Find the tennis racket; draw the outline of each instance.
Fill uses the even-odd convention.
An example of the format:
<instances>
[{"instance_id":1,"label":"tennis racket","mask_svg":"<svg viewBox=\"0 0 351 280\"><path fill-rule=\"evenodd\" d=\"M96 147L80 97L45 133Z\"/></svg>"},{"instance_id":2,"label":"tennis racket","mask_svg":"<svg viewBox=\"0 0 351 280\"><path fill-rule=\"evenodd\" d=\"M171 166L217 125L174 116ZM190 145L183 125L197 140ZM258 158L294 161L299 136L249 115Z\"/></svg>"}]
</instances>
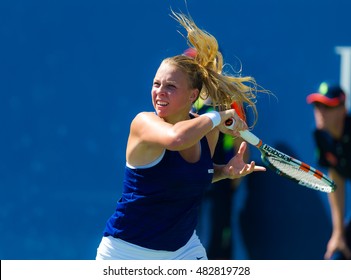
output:
<instances>
[{"instance_id":1,"label":"tennis racket","mask_svg":"<svg viewBox=\"0 0 351 280\"><path fill-rule=\"evenodd\" d=\"M264 164L279 175L281 175L296 182L300 185L316 190L328 193L335 191L336 185L333 180L332 180L320 171L307 164L287 155L272 147L266 144L254 134L247 130L241 131L240 132L241 137L250 144L258 148L261 153L261 158ZM235 123L234 119L228 119L225 123L229 129L233 129Z\"/></svg>"}]
</instances>

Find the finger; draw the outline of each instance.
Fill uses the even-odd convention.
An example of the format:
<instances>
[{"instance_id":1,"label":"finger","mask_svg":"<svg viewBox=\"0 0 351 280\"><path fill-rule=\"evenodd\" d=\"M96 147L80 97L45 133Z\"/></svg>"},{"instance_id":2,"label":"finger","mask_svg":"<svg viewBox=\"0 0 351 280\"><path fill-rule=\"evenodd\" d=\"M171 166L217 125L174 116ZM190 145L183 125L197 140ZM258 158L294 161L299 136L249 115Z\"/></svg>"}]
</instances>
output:
<instances>
[{"instance_id":1,"label":"finger","mask_svg":"<svg viewBox=\"0 0 351 280\"><path fill-rule=\"evenodd\" d=\"M241 175L246 175L253 172L255 167L255 163L253 160L250 164L246 164L239 173Z\"/></svg>"},{"instance_id":2,"label":"finger","mask_svg":"<svg viewBox=\"0 0 351 280\"><path fill-rule=\"evenodd\" d=\"M331 251L327 250L324 255L324 259L329 260L334 253L334 251Z\"/></svg>"},{"instance_id":3,"label":"finger","mask_svg":"<svg viewBox=\"0 0 351 280\"><path fill-rule=\"evenodd\" d=\"M248 129L248 126L246 122L242 120L239 116L237 116L236 120L237 128L236 126L237 130L244 130Z\"/></svg>"},{"instance_id":4,"label":"finger","mask_svg":"<svg viewBox=\"0 0 351 280\"><path fill-rule=\"evenodd\" d=\"M243 121L239 122L236 122L236 123L233 129L234 132L238 132L240 131L247 130L247 127Z\"/></svg>"},{"instance_id":5,"label":"finger","mask_svg":"<svg viewBox=\"0 0 351 280\"><path fill-rule=\"evenodd\" d=\"M330 254L329 253L325 253L324 258L326 260L330 260Z\"/></svg>"},{"instance_id":6,"label":"finger","mask_svg":"<svg viewBox=\"0 0 351 280\"><path fill-rule=\"evenodd\" d=\"M263 166L257 166L253 160L250 165L250 167L248 171L251 173L251 172L258 171L266 171L266 168Z\"/></svg>"},{"instance_id":7,"label":"finger","mask_svg":"<svg viewBox=\"0 0 351 280\"><path fill-rule=\"evenodd\" d=\"M255 166L254 171L266 171L266 168L263 166Z\"/></svg>"},{"instance_id":8,"label":"finger","mask_svg":"<svg viewBox=\"0 0 351 280\"><path fill-rule=\"evenodd\" d=\"M237 153L238 154L242 157L243 156L245 152L247 147L247 144L244 140L240 145L238 150Z\"/></svg>"}]
</instances>

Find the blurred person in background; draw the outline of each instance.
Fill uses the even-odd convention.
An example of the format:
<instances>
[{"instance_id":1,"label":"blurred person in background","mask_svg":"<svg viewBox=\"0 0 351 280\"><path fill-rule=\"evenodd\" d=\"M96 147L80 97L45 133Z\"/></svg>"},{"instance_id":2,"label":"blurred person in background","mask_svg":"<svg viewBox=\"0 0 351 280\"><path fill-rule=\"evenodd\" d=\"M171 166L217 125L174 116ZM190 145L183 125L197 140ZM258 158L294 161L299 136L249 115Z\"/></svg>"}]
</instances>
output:
<instances>
[{"instance_id":1,"label":"blurred person in background","mask_svg":"<svg viewBox=\"0 0 351 280\"><path fill-rule=\"evenodd\" d=\"M315 123L314 138L318 153L317 154L319 165L328 169L328 175L336 183L337 187L335 192L328 194L328 198L331 210L332 226L332 231L330 239L329 239L324 257L326 259L351 259L351 221L345 221L345 190L346 180L351 179L351 117L347 112L345 104L346 96L344 91L340 86L323 82L319 87L318 91L307 96L307 103L313 105Z\"/></svg>"}]
</instances>

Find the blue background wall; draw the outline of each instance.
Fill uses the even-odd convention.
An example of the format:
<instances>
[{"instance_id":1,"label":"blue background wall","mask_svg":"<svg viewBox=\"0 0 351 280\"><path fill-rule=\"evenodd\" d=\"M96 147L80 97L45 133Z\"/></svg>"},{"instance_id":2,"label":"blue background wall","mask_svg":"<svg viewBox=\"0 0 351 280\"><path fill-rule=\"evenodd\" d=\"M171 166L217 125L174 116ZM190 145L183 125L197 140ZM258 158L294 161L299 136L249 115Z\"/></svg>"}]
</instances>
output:
<instances>
[{"instance_id":1,"label":"blue background wall","mask_svg":"<svg viewBox=\"0 0 351 280\"><path fill-rule=\"evenodd\" d=\"M93 259L107 218L112 212L120 192L125 158L125 148L130 120L140 111L152 110L150 92L153 76L162 58L180 53L187 47L185 41L176 31L182 30L170 16L170 8L185 10L184 1L155 1L71 0L52 1L36 0L1 0L0 5L0 128L0 259ZM253 75L259 84L273 92L277 98L260 95L258 99L259 121L254 132L267 142L315 166L313 138L311 134L314 124L312 110L305 102L305 97L324 79L339 80L340 57L335 53L335 46L351 46L350 12L351 2L347 0L294 0L280 1L188 0L188 9L198 25L216 36L228 63L238 68L237 56L243 64L243 75ZM234 257L240 259L321 259L330 230L329 212L326 195L300 187L274 175L268 171L264 174L250 175L236 193L234 199L233 220L235 248ZM207 241L205 217L201 234L205 245ZM259 153L252 148L252 158L259 162Z\"/></svg>"}]
</instances>

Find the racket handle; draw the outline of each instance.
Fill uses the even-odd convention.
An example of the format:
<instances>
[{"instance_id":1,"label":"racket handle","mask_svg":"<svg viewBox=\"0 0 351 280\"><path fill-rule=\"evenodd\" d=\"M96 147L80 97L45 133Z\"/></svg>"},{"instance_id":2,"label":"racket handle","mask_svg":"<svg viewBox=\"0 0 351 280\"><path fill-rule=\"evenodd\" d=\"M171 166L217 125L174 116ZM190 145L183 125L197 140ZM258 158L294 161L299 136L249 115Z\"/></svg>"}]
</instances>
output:
<instances>
[{"instance_id":1,"label":"racket handle","mask_svg":"<svg viewBox=\"0 0 351 280\"><path fill-rule=\"evenodd\" d=\"M243 131L239 131L241 137L246 141L252 145L256 146L261 142L259 138L249 131L247 130L241 130ZM226 120L225 124L227 128L233 130L235 122L235 121L233 118Z\"/></svg>"}]
</instances>

